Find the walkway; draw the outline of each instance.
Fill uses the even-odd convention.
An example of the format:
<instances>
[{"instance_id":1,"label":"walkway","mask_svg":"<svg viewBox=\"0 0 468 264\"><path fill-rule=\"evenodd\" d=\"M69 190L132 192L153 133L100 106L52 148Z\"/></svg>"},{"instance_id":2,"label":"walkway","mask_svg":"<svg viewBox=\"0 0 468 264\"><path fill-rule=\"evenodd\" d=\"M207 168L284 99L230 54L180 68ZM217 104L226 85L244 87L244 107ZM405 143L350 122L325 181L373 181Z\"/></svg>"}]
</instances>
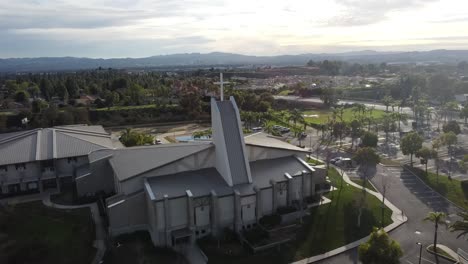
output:
<instances>
[{"instance_id":1,"label":"walkway","mask_svg":"<svg viewBox=\"0 0 468 264\"><path fill-rule=\"evenodd\" d=\"M293 264L303 264L316 262L339 254L356 247L365 242L369 239L369 236L366 237L325 253L294 262ZM384 229L387 233L393 230L407 221L407 217L403 215L401 210L399 209L386 199L384 203L388 208L392 210L392 214L391 218L393 223L385 227ZM350 185L359 189L364 190L368 193L375 196L382 202L383 195L377 192L372 191L357 184L350 180L349 176L342 170L336 166L330 165L334 167L342 175L345 182Z\"/></svg>"},{"instance_id":2,"label":"walkway","mask_svg":"<svg viewBox=\"0 0 468 264\"><path fill-rule=\"evenodd\" d=\"M53 203L50 198L50 195L45 195L42 200L43 204L50 207L60 209L69 209L86 208L86 207L90 208L92 218L95 224L96 238L93 245L97 250L96 254L91 264L99 264L104 256L106 249L106 233L105 228L100 215L97 203L86 204L82 205L62 205Z\"/></svg>"},{"instance_id":3,"label":"walkway","mask_svg":"<svg viewBox=\"0 0 468 264\"><path fill-rule=\"evenodd\" d=\"M183 255L184 255L190 264L206 264L208 260L206 256L198 246L197 243L190 243L186 244L182 244L175 246L174 250Z\"/></svg>"},{"instance_id":4,"label":"walkway","mask_svg":"<svg viewBox=\"0 0 468 264\"><path fill-rule=\"evenodd\" d=\"M36 193L24 195L15 196L7 198L0 199L0 204L11 205L25 203L36 201L40 201L47 197L51 196L50 195L58 193L58 191L56 190L47 190L41 193Z\"/></svg>"}]
</instances>

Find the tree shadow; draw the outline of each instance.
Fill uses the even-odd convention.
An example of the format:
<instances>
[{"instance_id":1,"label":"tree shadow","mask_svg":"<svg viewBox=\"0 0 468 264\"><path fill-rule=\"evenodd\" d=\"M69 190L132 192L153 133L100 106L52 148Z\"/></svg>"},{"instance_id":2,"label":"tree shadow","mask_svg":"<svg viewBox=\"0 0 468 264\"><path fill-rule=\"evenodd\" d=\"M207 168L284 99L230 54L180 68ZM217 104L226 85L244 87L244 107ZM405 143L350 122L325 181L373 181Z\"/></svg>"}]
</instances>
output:
<instances>
[{"instance_id":1,"label":"tree shadow","mask_svg":"<svg viewBox=\"0 0 468 264\"><path fill-rule=\"evenodd\" d=\"M361 209L362 211L360 219L360 227L358 224L359 206L355 203L349 203L343 206L344 214L344 233L346 244L362 238L370 234L373 228L379 226L379 221L374 216L371 210L365 207Z\"/></svg>"}]
</instances>

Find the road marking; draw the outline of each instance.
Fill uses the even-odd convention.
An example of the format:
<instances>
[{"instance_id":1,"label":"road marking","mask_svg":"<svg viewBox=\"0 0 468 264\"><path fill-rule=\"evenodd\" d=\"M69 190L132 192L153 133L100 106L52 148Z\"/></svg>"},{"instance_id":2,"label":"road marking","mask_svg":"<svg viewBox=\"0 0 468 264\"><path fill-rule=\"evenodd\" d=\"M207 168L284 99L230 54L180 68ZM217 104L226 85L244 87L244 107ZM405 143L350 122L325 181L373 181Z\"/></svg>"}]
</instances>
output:
<instances>
[{"instance_id":1,"label":"road marking","mask_svg":"<svg viewBox=\"0 0 468 264\"><path fill-rule=\"evenodd\" d=\"M421 257L421 259L427 262L434 264L436 264L436 263L427 259L423 257Z\"/></svg>"}]
</instances>

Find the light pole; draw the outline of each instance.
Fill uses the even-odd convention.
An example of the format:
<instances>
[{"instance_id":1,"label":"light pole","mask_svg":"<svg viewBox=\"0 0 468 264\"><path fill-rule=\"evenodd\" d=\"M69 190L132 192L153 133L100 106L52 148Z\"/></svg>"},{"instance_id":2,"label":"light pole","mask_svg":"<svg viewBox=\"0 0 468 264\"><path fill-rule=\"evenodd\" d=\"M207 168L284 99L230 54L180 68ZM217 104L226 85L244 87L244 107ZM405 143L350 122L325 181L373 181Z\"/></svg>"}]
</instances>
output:
<instances>
[{"instance_id":1,"label":"light pole","mask_svg":"<svg viewBox=\"0 0 468 264\"><path fill-rule=\"evenodd\" d=\"M421 264L422 252L422 243L418 242L416 244L420 246L419 259L419 264Z\"/></svg>"}]
</instances>

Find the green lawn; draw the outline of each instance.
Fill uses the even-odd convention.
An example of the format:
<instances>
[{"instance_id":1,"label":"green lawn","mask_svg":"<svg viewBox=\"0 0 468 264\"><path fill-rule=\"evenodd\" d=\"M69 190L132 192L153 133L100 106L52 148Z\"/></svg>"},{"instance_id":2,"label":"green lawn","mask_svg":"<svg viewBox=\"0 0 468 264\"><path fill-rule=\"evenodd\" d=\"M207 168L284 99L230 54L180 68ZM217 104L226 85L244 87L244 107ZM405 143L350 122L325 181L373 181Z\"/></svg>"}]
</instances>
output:
<instances>
[{"instance_id":1,"label":"green lawn","mask_svg":"<svg viewBox=\"0 0 468 264\"><path fill-rule=\"evenodd\" d=\"M60 263L73 264L90 263L94 257L96 252L92 245L95 238L94 224L91 218L90 211L88 208L70 210L63 210L50 208L45 206L40 202L33 202L11 206L0 207L0 263L32 263L39 264Z\"/></svg>"},{"instance_id":2,"label":"green lawn","mask_svg":"<svg viewBox=\"0 0 468 264\"><path fill-rule=\"evenodd\" d=\"M310 110L302 112L304 116L305 114L305 120L309 123L322 124L326 123L329 119L332 119L332 113L334 113L330 110ZM349 122L353 120L354 118L354 113L353 113L351 108L347 108L344 112L343 117L344 121ZM372 116L375 118L379 118L383 116L385 112L386 111L378 110L374 110ZM310 115L318 115L318 117L310 117Z\"/></svg>"},{"instance_id":3,"label":"green lawn","mask_svg":"<svg viewBox=\"0 0 468 264\"><path fill-rule=\"evenodd\" d=\"M363 179L359 178L350 178L353 182L359 185L364 186L364 182L366 182L366 188L371 190L377 192L374 187L370 184L369 185L369 180L364 181Z\"/></svg>"},{"instance_id":4,"label":"green lawn","mask_svg":"<svg viewBox=\"0 0 468 264\"><path fill-rule=\"evenodd\" d=\"M311 158L307 158L307 163L314 165L321 165L325 164L323 162L316 159Z\"/></svg>"},{"instance_id":5,"label":"green lawn","mask_svg":"<svg viewBox=\"0 0 468 264\"><path fill-rule=\"evenodd\" d=\"M284 90L282 91L277 95L284 96L286 96L291 94L295 92L292 90Z\"/></svg>"},{"instance_id":6,"label":"green lawn","mask_svg":"<svg viewBox=\"0 0 468 264\"><path fill-rule=\"evenodd\" d=\"M156 106L156 104L147 104L149 105L145 105L127 106L113 106L109 108L107 107L101 108L97 108L94 110L99 111L108 111L125 110L140 109L151 108L155 108Z\"/></svg>"},{"instance_id":7,"label":"green lawn","mask_svg":"<svg viewBox=\"0 0 468 264\"><path fill-rule=\"evenodd\" d=\"M333 185L339 189L326 195L332 202L323 206L312 208L311 213L311 217L308 222L303 231L299 233L304 237L299 237L297 246L293 259L298 260L323 253L347 244L367 236L371 233L373 227L380 226L382 215L381 202L375 197L369 194L365 194L360 190L344 183L336 170L330 168L329 177ZM385 206L383 224L386 226L392 223L391 217L392 211ZM362 205L361 226L357 227L357 219L360 205Z\"/></svg>"},{"instance_id":8,"label":"green lawn","mask_svg":"<svg viewBox=\"0 0 468 264\"><path fill-rule=\"evenodd\" d=\"M436 173L429 172L429 175L426 176L425 172L423 170L416 168L412 168L406 167L413 171L416 175L432 188L451 201L464 209L468 210L468 188L464 190L462 187L461 181L454 179L450 179L445 175L440 175L437 177Z\"/></svg>"},{"instance_id":9,"label":"green lawn","mask_svg":"<svg viewBox=\"0 0 468 264\"><path fill-rule=\"evenodd\" d=\"M311 215L304 218L305 224L299 230L296 235L297 237L296 241L282 245L279 250L272 249L255 255L249 254L242 248L238 242L221 242L218 249L218 244L214 241L206 241L200 242L201 246L208 257L210 263L220 263L224 264L235 263L286 263L303 259L309 257L324 253L365 237L371 233L373 227L380 227L382 215L381 202L376 198L368 193L364 195L362 191L343 182L343 185L339 174L333 169L329 169L329 176L332 184L339 189L326 195L333 202L317 207L310 210ZM384 226L391 224L391 210L385 207L384 211ZM361 203L363 208L361 219L361 226L357 227L357 220L359 209Z\"/></svg>"},{"instance_id":10,"label":"green lawn","mask_svg":"<svg viewBox=\"0 0 468 264\"><path fill-rule=\"evenodd\" d=\"M183 256L168 248L155 248L147 231L139 231L131 234L122 235L116 238L112 246L108 249L102 263L123 264L132 264L136 263L141 264L188 264L187 260Z\"/></svg>"}]
</instances>

